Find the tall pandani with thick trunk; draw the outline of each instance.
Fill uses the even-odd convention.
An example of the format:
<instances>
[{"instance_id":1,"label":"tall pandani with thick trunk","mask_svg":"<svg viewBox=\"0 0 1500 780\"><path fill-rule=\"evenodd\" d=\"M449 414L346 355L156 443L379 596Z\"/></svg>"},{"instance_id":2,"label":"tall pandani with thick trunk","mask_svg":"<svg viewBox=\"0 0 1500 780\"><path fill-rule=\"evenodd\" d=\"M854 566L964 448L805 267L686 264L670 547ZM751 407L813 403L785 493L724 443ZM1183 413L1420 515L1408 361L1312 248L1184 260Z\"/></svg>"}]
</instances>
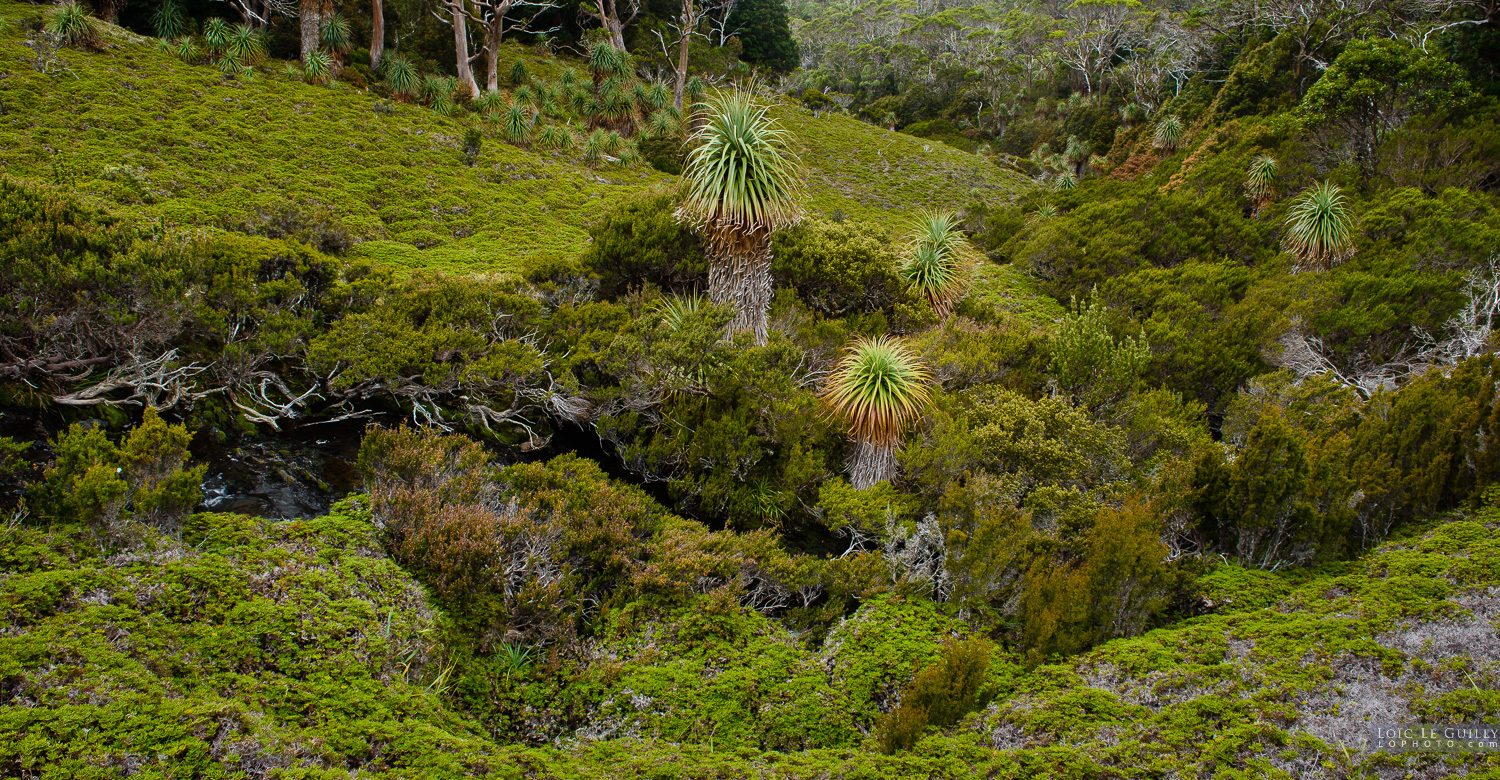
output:
<instances>
[{"instance_id":1,"label":"tall pandani with thick trunk","mask_svg":"<svg viewBox=\"0 0 1500 780\"><path fill-rule=\"evenodd\" d=\"M855 447L847 465L851 485L857 489L865 489L881 481L889 481L896 474L896 454L906 428L923 414L930 404L931 371L898 339L881 336L855 342L845 353L830 376L820 397L828 414L846 423Z\"/></svg>"},{"instance_id":2,"label":"tall pandani with thick trunk","mask_svg":"<svg viewBox=\"0 0 1500 780\"><path fill-rule=\"evenodd\" d=\"M790 147L788 135L746 91L718 93L699 108L702 122L690 138L691 149L683 175L685 196L676 216L703 234L709 258L709 296L714 302L732 305L736 313L728 332L749 331L758 345L766 342L766 318L772 295L770 239L773 232L801 221L802 166Z\"/></svg>"},{"instance_id":3,"label":"tall pandani with thick trunk","mask_svg":"<svg viewBox=\"0 0 1500 780\"><path fill-rule=\"evenodd\" d=\"M958 219L953 213L929 211L920 215L912 229L905 258L897 272L912 291L926 298L940 318L947 320L952 314L955 306L967 292L973 277L974 264L969 252L967 240L960 230Z\"/></svg>"}]
</instances>

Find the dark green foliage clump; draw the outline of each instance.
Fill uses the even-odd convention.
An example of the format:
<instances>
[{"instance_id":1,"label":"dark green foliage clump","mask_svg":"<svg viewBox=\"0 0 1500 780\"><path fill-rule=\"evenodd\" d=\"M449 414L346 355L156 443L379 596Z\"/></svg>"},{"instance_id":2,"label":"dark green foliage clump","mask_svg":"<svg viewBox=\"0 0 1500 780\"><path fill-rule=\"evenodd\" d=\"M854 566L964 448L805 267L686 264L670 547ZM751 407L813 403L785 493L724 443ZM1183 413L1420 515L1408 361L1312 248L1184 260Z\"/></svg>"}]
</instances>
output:
<instances>
[{"instance_id":1,"label":"dark green foliage clump","mask_svg":"<svg viewBox=\"0 0 1500 780\"><path fill-rule=\"evenodd\" d=\"M944 728L954 725L965 715L983 707L987 703L980 694L989 672L992 646L987 640L976 638L950 644L944 648L940 660L920 671L903 692L900 705L888 715L882 726L880 737L882 751L891 754L910 749L921 737L928 726Z\"/></svg>"},{"instance_id":2,"label":"dark green foliage clump","mask_svg":"<svg viewBox=\"0 0 1500 780\"><path fill-rule=\"evenodd\" d=\"M699 238L674 217L675 202L669 195L654 195L635 199L607 215L591 232L593 240L583 259L584 264L601 277L601 295L616 296L647 283L671 292L685 292L701 285L706 286L707 262Z\"/></svg>"}]
</instances>

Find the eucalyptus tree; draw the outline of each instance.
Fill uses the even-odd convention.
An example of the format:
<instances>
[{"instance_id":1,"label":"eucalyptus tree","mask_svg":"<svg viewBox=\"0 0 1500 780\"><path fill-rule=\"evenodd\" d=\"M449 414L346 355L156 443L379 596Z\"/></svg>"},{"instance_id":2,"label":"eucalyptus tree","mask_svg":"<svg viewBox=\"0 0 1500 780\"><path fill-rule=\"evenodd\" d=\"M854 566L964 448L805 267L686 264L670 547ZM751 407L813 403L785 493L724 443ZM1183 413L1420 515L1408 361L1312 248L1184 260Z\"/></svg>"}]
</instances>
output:
<instances>
[{"instance_id":1,"label":"eucalyptus tree","mask_svg":"<svg viewBox=\"0 0 1500 780\"><path fill-rule=\"evenodd\" d=\"M544 28L537 25L547 12L561 8L561 0L470 0L471 18L482 30L482 41L481 48L486 60L487 71L486 87L489 92L498 92L501 75L499 57L502 40L507 33L524 33L543 34L555 32L559 27Z\"/></svg>"},{"instance_id":2,"label":"eucalyptus tree","mask_svg":"<svg viewBox=\"0 0 1500 780\"><path fill-rule=\"evenodd\" d=\"M1289 211L1282 242L1283 250L1297 257L1299 268L1309 266L1319 269L1331 268L1353 256L1355 249L1353 242L1353 217L1345 197L1337 186L1328 181L1307 188L1297 199Z\"/></svg>"},{"instance_id":3,"label":"eucalyptus tree","mask_svg":"<svg viewBox=\"0 0 1500 780\"><path fill-rule=\"evenodd\" d=\"M735 316L728 326L728 332L749 331L758 345L766 343L766 316L772 295L770 237L775 230L794 224L802 219L802 165L790 147L790 137L746 91L717 93L702 109L703 122L693 134L683 178L685 193L677 218L693 226L704 238L709 257L709 298L715 302L733 305Z\"/></svg>"},{"instance_id":4,"label":"eucalyptus tree","mask_svg":"<svg viewBox=\"0 0 1500 780\"><path fill-rule=\"evenodd\" d=\"M370 56L370 67L372 71L379 70L384 54L385 29L383 0L372 0L372 18Z\"/></svg>"},{"instance_id":5,"label":"eucalyptus tree","mask_svg":"<svg viewBox=\"0 0 1500 780\"><path fill-rule=\"evenodd\" d=\"M456 68L460 94L467 99L479 95L479 89L474 76L469 49L468 23L470 11L468 4L469 0L443 0L443 6L448 15L454 36L455 46Z\"/></svg>"},{"instance_id":6,"label":"eucalyptus tree","mask_svg":"<svg viewBox=\"0 0 1500 780\"><path fill-rule=\"evenodd\" d=\"M828 414L844 423L855 446L846 466L851 485L857 489L864 489L894 477L896 470L896 453L906 428L923 414L930 403L932 373L900 340L884 336L856 341L844 354L829 377L819 398Z\"/></svg>"},{"instance_id":7,"label":"eucalyptus tree","mask_svg":"<svg viewBox=\"0 0 1500 780\"><path fill-rule=\"evenodd\" d=\"M607 34L610 45L621 52L627 51L623 35L624 28L639 15L642 9L640 0L592 0L578 4L580 14L593 18L599 22Z\"/></svg>"},{"instance_id":8,"label":"eucalyptus tree","mask_svg":"<svg viewBox=\"0 0 1500 780\"><path fill-rule=\"evenodd\" d=\"M1240 25L1263 28L1285 38L1296 50L1292 52L1294 80L1300 93L1302 86L1302 72L1309 62L1319 70L1327 68L1326 53L1363 33L1370 22L1370 14L1381 4L1379 0L1231 0L1229 21Z\"/></svg>"},{"instance_id":9,"label":"eucalyptus tree","mask_svg":"<svg viewBox=\"0 0 1500 780\"><path fill-rule=\"evenodd\" d=\"M318 51L321 13L323 8L323 0L300 0L299 7L300 45L300 55L305 67L310 57Z\"/></svg>"}]
</instances>

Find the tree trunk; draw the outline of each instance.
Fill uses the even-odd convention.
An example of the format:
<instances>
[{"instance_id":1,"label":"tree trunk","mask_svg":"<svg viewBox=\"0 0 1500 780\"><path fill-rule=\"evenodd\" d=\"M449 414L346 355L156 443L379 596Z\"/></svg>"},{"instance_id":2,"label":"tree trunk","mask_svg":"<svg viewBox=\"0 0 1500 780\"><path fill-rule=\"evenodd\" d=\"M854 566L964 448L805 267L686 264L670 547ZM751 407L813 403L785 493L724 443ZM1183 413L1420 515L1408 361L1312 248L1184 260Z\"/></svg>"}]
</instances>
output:
<instances>
[{"instance_id":1,"label":"tree trunk","mask_svg":"<svg viewBox=\"0 0 1500 780\"><path fill-rule=\"evenodd\" d=\"M741 331L752 332L756 345L764 345L767 340L767 314L772 295L770 232L765 230L754 230L747 235L743 232L725 227L717 230L710 225L708 247L710 255L709 296L714 302L731 304L735 310L735 316L726 329L728 335ZM720 232L722 238L714 238L714 232Z\"/></svg>"},{"instance_id":2,"label":"tree trunk","mask_svg":"<svg viewBox=\"0 0 1500 780\"><path fill-rule=\"evenodd\" d=\"M383 0L372 0L373 7L370 56L370 66L372 71L376 71L380 66L383 56L385 29L383 14Z\"/></svg>"},{"instance_id":3,"label":"tree trunk","mask_svg":"<svg viewBox=\"0 0 1500 780\"><path fill-rule=\"evenodd\" d=\"M612 45L620 51L626 50L623 34L625 23L621 21L618 15L615 0L594 0L598 15L603 26L609 34Z\"/></svg>"},{"instance_id":4,"label":"tree trunk","mask_svg":"<svg viewBox=\"0 0 1500 780\"><path fill-rule=\"evenodd\" d=\"M486 27L487 61L487 89L491 92L497 92L499 88L499 57L504 28L504 8L510 4L505 3L496 7L493 14Z\"/></svg>"},{"instance_id":5,"label":"tree trunk","mask_svg":"<svg viewBox=\"0 0 1500 780\"><path fill-rule=\"evenodd\" d=\"M857 490L862 490L871 487L879 482L892 480L896 473L896 445L892 444L881 445L863 441L855 441L855 449L846 465L851 486Z\"/></svg>"},{"instance_id":6,"label":"tree trunk","mask_svg":"<svg viewBox=\"0 0 1500 780\"><path fill-rule=\"evenodd\" d=\"M683 107L683 101L688 69L689 50L692 30L688 28L688 24L696 19L693 10L694 0L682 0L682 13L679 19L684 28L680 34L678 59L676 66L674 89L674 105L680 111Z\"/></svg>"},{"instance_id":7,"label":"tree trunk","mask_svg":"<svg viewBox=\"0 0 1500 780\"><path fill-rule=\"evenodd\" d=\"M310 55L318 49L320 20L319 16L320 0L302 0L300 8L301 54L304 64Z\"/></svg>"},{"instance_id":8,"label":"tree trunk","mask_svg":"<svg viewBox=\"0 0 1500 780\"><path fill-rule=\"evenodd\" d=\"M111 24L118 24L119 0L99 0L95 3L97 8L96 13L99 18L104 21Z\"/></svg>"},{"instance_id":9,"label":"tree trunk","mask_svg":"<svg viewBox=\"0 0 1500 780\"><path fill-rule=\"evenodd\" d=\"M452 17L452 26L455 38L456 64L460 93L470 98L476 96L479 90L474 78L469 56L466 21L467 17L464 7L465 0L446 0Z\"/></svg>"}]
</instances>

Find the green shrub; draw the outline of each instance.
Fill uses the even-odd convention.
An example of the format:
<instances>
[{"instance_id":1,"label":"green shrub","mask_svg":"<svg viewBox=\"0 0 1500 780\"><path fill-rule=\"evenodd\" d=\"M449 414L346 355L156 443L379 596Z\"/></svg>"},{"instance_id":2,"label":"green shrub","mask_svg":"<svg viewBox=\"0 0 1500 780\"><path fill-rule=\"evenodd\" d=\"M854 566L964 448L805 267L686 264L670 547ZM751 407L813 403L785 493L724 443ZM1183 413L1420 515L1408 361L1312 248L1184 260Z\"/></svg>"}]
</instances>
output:
<instances>
[{"instance_id":1,"label":"green shrub","mask_svg":"<svg viewBox=\"0 0 1500 780\"><path fill-rule=\"evenodd\" d=\"M466 127L461 151L464 162L468 167L474 167L482 150L483 134L479 127Z\"/></svg>"},{"instance_id":2,"label":"green shrub","mask_svg":"<svg viewBox=\"0 0 1500 780\"><path fill-rule=\"evenodd\" d=\"M1162 616L1177 586L1176 574L1167 563L1158 515L1152 506L1134 500L1120 508L1101 511L1088 535L1081 562L1075 568L1055 559L1039 558L1025 575L1023 606L1024 622L1022 637L1029 661L1037 663L1051 656L1071 654L1113 638L1138 635Z\"/></svg>"},{"instance_id":3,"label":"green shrub","mask_svg":"<svg viewBox=\"0 0 1500 780\"><path fill-rule=\"evenodd\" d=\"M613 297L646 283L653 284L665 290L684 292L706 286L707 263L698 236L678 222L674 214L676 203L670 195L646 195L623 203L608 214L590 230L592 241L584 255L583 264L601 277L601 295Z\"/></svg>"},{"instance_id":4,"label":"green shrub","mask_svg":"<svg viewBox=\"0 0 1500 780\"><path fill-rule=\"evenodd\" d=\"M681 137L674 134L655 134L638 140L637 145L643 158L657 170L670 175L680 175L686 163L686 147ZM652 118L664 113L659 111Z\"/></svg>"},{"instance_id":5,"label":"green shrub","mask_svg":"<svg viewBox=\"0 0 1500 780\"><path fill-rule=\"evenodd\" d=\"M814 218L776 234L772 244L772 272L778 285L791 287L812 310L829 317L876 312L892 313L895 306L909 299L896 270L900 260L899 247L889 234L877 228L846 223L836 223Z\"/></svg>"},{"instance_id":6,"label":"green shrub","mask_svg":"<svg viewBox=\"0 0 1500 780\"><path fill-rule=\"evenodd\" d=\"M74 425L57 439L54 464L45 471L45 481L32 487L30 502L53 519L66 523L78 523L94 528L109 546L129 545L138 538L131 524L141 522L169 535L179 535L182 521L201 500L201 486L207 465L185 469L191 435L182 425L167 425L149 405L141 422L118 447L109 440L102 429Z\"/></svg>"},{"instance_id":7,"label":"green shrub","mask_svg":"<svg viewBox=\"0 0 1500 780\"><path fill-rule=\"evenodd\" d=\"M986 703L981 695L994 646L988 640L976 637L946 645L938 661L920 671L902 693L900 705L883 719L878 739L883 753L892 754L909 749L914 746L928 726L947 727L954 725L965 715L984 707Z\"/></svg>"}]
</instances>

